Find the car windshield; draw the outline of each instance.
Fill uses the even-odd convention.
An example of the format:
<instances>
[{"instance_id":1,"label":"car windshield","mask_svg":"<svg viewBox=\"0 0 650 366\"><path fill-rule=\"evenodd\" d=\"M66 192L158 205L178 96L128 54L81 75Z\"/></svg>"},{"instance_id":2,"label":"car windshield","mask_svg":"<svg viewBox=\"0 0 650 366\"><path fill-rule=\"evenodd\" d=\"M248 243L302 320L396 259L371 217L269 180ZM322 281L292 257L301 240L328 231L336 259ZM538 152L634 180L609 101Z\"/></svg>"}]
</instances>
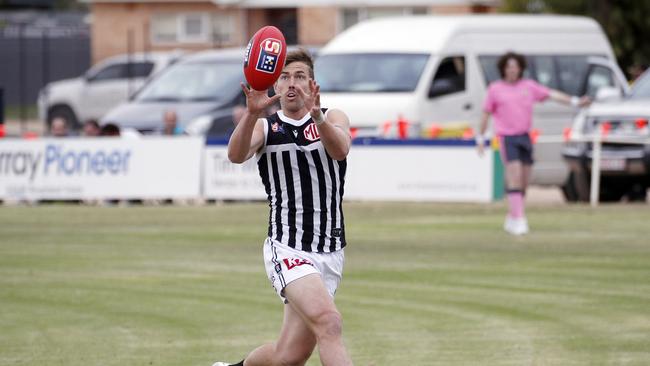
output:
<instances>
[{"instance_id":1,"label":"car windshield","mask_svg":"<svg viewBox=\"0 0 650 366\"><path fill-rule=\"evenodd\" d=\"M215 101L232 94L233 90L239 90L239 83L243 78L243 70L240 62L228 61L230 62L191 63L176 64L160 76L144 87L135 99L142 102L163 101Z\"/></svg>"},{"instance_id":2,"label":"car windshield","mask_svg":"<svg viewBox=\"0 0 650 366\"><path fill-rule=\"evenodd\" d=\"M630 98L633 99L650 99L650 72L645 72L634 84Z\"/></svg>"},{"instance_id":3,"label":"car windshield","mask_svg":"<svg viewBox=\"0 0 650 366\"><path fill-rule=\"evenodd\" d=\"M429 56L425 54L378 54L336 54L319 56L315 64L316 79L320 85L323 92L412 92L416 87Z\"/></svg>"}]
</instances>

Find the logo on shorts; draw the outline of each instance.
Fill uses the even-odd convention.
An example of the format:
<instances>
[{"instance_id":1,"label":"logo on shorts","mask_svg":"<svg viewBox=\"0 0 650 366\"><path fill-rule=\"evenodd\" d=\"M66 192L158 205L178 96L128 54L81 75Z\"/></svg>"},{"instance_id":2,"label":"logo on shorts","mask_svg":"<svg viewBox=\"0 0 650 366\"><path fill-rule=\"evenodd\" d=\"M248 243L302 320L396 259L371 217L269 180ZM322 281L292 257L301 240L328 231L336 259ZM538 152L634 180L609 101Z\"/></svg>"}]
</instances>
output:
<instances>
[{"instance_id":1,"label":"logo on shorts","mask_svg":"<svg viewBox=\"0 0 650 366\"><path fill-rule=\"evenodd\" d=\"M313 264L309 261L304 259L298 258L287 258L283 259L283 261L288 270L290 270L296 267L301 266L306 264L309 265L313 266Z\"/></svg>"},{"instance_id":2,"label":"logo on shorts","mask_svg":"<svg viewBox=\"0 0 650 366\"><path fill-rule=\"evenodd\" d=\"M340 237L342 233L342 229L340 228L336 228L332 230L332 236L335 237Z\"/></svg>"},{"instance_id":3,"label":"logo on shorts","mask_svg":"<svg viewBox=\"0 0 650 366\"><path fill-rule=\"evenodd\" d=\"M282 270L281 265L282 264L278 263L275 265L275 269L276 273L280 273Z\"/></svg>"},{"instance_id":4,"label":"logo on shorts","mask_svg":"<svg viewBox=\"0 0 650 366\"><path fill-rule=\"evenodd\" d=\"M282 48L282 45L280 41L272 38L268 38L261 42L261 49L258 60L256 66L256 70L268 73L274 73L277 65L279 56Z\"/></svg>"},{"instance_id":5,"label":"logo on shorts","mask_svg":"<svg viewBox=\"0 0 650 366\"><path fill-rule=\"evenodd\" d=\"M315 141L319 139L320 137L315 123L312 123L306 127L304 131L304 135L307 140L311 141Z\"/></svg>"}]
</instances>

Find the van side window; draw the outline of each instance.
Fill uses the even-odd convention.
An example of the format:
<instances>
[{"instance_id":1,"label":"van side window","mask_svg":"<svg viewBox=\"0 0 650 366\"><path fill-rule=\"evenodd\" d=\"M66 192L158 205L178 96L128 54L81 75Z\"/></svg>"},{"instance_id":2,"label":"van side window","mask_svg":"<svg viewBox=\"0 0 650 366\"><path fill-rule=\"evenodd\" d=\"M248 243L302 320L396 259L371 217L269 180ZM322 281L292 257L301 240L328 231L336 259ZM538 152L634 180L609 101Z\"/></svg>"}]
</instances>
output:
<instances>
[{"instance_id":1,"label":"van side window","mask_svg":"<svg viewBox=\"0 0 650 366\"><path fill-rule=\"evenodd\" d=\"M493 55L484 55L479 57L479 62L481 66L484 76L486 86L495 81L501 79L501 76L498 67L498 61L501 56ZM531 78L530 70L530 66L532 63L532 59L530 56L526 56L527 64L528 62L529 67L524 71L523 78Z\"/></svg>"},{"instance_id":2,"label":"van side window","mask_svg":"<svg viewBox=\"0 0 650 366\"><path fill-rule=\"evenodd\" d=\"M587 56L556 56L559 79L559 89L564 92L570 95L582 95L582 84L585 79L586 74L588 70Z\"/></svg>"},{"instance_id":3,"label":"van side window","mask_svg":"<svg viewBox=\"0 0 650 366\"><path fill-rule=\"evenodd\" d=\"M531 66L535 66L534 67L535 80L541 84L545 86L553 89L557 89L559 88L555 63L552 56L533 56L528 59L533 61Z\"/></svg>"},{"instance_id":4,"label":"van side window","mask_svg":"<svg viewBox=\"0 0 650 366\"><path fill-rule=\"evenodd\" d=\"M439 64L429 91L429 97L431 98L463 91L465 88L466 73L465 68L465 60L463 56L454 56L445 58Z\"/></svg>"},{"instance_id":5,"label":"van side window","mask_svg":"<svg viewBox=\"0 0 650 366\"><path fill-rule=\"evenodd\" d=\"M598 65L596 65L591 68L587 77L586 82L585 94L593 98L601 87L609 86L610 87L615 86L615 84L611 70L605 67Z\"/></svg>"}]
</instances>

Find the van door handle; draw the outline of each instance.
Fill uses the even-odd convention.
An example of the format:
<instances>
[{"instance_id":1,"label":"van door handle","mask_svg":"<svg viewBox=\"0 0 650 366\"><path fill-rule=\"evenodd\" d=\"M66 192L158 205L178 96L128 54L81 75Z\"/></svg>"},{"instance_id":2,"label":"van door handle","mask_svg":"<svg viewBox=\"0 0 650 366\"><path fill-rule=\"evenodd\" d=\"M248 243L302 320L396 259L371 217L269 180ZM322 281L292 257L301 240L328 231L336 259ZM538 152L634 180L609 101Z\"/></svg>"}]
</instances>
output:
<instances>
[{"instance_id":1,"label":"van door handle","mask_svg":"<svg viewBox=\"0 0 650 366\"><path fill-rule=\"evenodd\" d=\"M467 103L463 105L463 110L471 110L473 106L471 103Z\"/></svg>"}]
</instances>

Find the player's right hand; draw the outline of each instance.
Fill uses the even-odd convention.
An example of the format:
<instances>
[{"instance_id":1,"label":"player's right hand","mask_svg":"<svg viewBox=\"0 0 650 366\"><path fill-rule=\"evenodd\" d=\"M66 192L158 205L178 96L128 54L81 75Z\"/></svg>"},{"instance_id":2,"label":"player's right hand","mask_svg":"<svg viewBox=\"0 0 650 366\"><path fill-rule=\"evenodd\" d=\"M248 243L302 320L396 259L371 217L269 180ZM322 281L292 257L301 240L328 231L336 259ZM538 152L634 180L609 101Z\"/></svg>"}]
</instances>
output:
<instances>
[{"instance_id":1,"label":"player's right hand","mask_svg":"<svg viewBox=\"0 0 650 366\"><path fill-rule=\"evenodd\" d=\"M258 91L254 89L248 87L243 83L241 83L241 87L246 97L246 104L248 111L251 115L258 116L262 114L266 109L280 99L281 95L277 94L272 97L268 97L267 91Z\"/></svg>"}]
</instances>

